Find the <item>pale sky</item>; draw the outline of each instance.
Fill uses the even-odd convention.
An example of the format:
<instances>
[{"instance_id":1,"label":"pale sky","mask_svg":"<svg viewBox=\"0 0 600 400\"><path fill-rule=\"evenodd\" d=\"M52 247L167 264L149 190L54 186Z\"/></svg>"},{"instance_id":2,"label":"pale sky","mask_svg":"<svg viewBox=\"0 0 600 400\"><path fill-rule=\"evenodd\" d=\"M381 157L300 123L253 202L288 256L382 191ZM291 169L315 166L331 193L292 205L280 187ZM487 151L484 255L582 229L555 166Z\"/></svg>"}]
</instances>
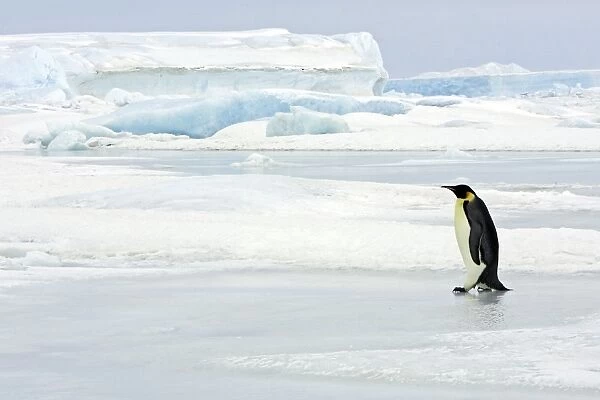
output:
<instances>
[{"instance_id":1,"label":"pale sky","mask_svg":"<svg viewBox=\"0 0 600 400\"><path fill-rule=\"evenodd\" d=\"M491 61L504 63L515 62L531 70L600 68L600 1L594 0L433 0L395 1L372 0L363 2L332 0L244 0L240 1L222 0L130 0L0 0L0 34L79 31L205 31L242 30L273 27L284 28L296 33L317 33L328 34L361 31L371 32L380 44L385 66L393 77L411 76L421 72L447 70L459 67L479 65Z\"/></svg>"}]
</instances>

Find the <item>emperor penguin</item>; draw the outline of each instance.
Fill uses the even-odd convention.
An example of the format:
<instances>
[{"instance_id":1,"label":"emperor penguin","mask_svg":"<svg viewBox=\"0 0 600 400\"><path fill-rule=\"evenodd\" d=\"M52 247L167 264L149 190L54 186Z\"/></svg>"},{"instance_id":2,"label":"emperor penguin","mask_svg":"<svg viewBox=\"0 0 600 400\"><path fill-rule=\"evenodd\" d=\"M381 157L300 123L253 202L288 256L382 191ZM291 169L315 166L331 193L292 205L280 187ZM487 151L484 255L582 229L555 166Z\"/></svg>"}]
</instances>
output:
<instances>
[{"instance_id":1,"label":"emperor penguin","mask_svg":"<svg viewBox=\"0 0 600 400\"><path fill-rule=\"evenodd\" d=\"M510 290L499 281L497 272L499 255L499 245L496 229L485 203L475 193L469 186L462 184L454 186L441 186L450 190L456 195L454 222L456 239L467 271L464 287L455 287L453 292L467 292L477 286L479 290L485 291L490 290L506 291Z\"/></svg>"}]
</instances>

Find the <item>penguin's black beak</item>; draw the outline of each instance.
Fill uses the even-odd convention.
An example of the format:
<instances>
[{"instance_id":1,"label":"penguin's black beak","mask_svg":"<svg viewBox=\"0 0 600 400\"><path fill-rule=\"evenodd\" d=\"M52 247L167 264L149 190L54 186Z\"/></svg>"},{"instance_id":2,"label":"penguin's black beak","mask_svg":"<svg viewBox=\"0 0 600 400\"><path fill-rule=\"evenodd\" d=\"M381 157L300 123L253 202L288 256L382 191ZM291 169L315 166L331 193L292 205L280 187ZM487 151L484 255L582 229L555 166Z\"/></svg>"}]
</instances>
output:
<instances>
[{"instance_id":1,"label":"penguin's black beak","mask_svg":"<svg viewBox=\"0 0 600 400\"><path fill-rule=\"evenodd\" d=\"M456 187L454 186L441 186L441 188L445 188L452 191L453 192L457 191L456 190Z\"/></svg>"}]
</instances>

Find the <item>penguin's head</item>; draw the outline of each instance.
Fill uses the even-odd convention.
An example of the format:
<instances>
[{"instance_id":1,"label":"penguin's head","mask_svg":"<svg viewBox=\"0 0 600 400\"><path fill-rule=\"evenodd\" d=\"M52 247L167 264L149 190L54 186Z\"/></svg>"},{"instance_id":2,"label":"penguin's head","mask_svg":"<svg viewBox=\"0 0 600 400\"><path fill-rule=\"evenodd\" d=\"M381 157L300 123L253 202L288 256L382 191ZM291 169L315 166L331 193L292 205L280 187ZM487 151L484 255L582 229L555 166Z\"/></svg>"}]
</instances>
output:
<instances>
[{"instance_id":1,"label":"penguin's head","mask_svg":"<svg viewBox=\"0 0 600 400\"><path fill-rule=\"evenodd\" d=\"M473 199L476 195L475 193L468 185L460 184L461 185L451 186L442 186L442 188L445 188L450 190L455 194L458 199L469 200Z\"/></svg>"}]
</instances>

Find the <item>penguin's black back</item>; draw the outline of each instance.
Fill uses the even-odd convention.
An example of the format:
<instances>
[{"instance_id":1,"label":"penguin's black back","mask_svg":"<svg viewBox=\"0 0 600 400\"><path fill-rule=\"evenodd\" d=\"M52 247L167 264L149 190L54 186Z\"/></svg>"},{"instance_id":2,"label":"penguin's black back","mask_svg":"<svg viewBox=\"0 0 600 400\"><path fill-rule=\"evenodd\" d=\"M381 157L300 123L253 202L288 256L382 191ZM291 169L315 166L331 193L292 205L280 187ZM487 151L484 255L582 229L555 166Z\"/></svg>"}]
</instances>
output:
<instances>
[{"instance_id":1,"label":"penguin's black back","mask_svg":"<svg viewBox=\"0 0 600 400\"><path fill-rule=\"evenodd\" d=\"M479 197L475 196L472 200L465 201L463 205L464 211L470 226L469 246L472 258L475 263L479 265L482 261L486 266L477 283L482 283L493 289L500 290L509 290L499 281L497 273L499 254L499 245L497 233L495 226L486 205Z\"/></svg>"}]
</instances>

